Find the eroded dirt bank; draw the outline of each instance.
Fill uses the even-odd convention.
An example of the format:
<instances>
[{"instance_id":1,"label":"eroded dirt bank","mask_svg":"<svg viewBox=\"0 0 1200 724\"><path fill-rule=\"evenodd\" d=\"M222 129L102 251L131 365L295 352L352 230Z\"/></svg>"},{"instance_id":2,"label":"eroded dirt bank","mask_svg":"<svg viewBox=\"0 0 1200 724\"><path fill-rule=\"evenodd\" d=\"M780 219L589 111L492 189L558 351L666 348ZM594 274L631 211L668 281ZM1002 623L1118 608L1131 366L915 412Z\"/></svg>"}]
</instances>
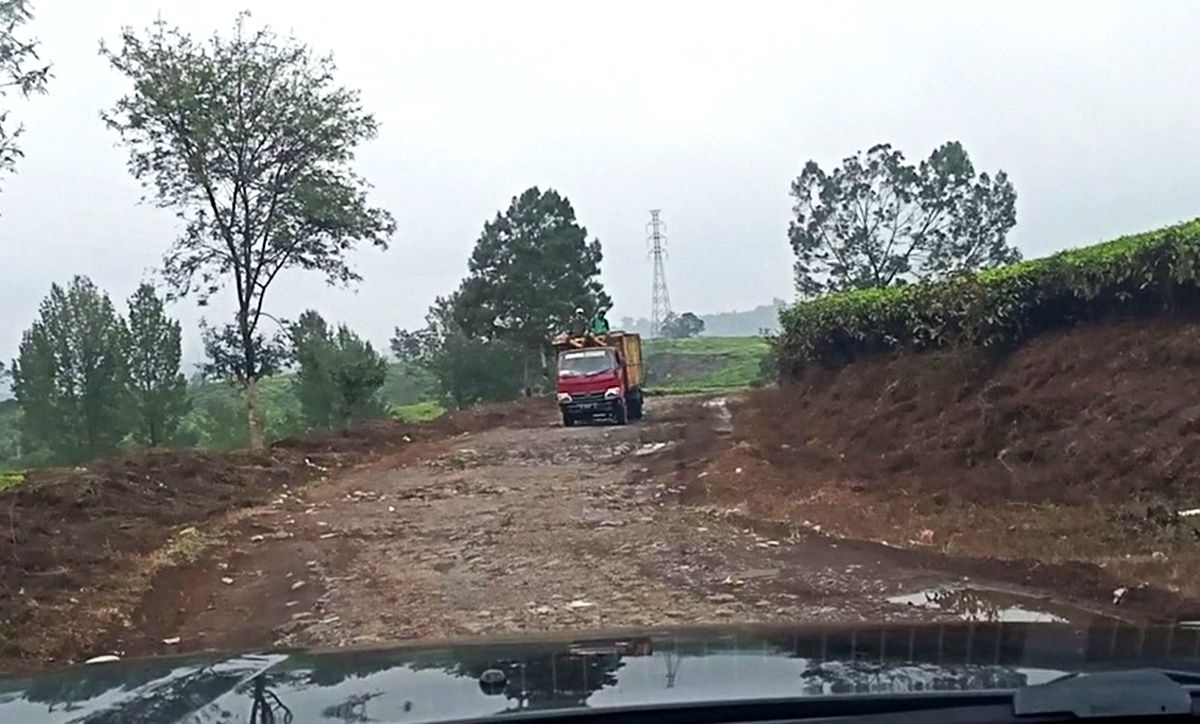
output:
<instances>
[{"instance_id":1,"label":"eroded dirt bank","mask_svg":"<svg viewBox=\"0 0 1200 724\"><path fill-rule=\"evenodd\" d=\"M737 507L753 519L769 518L849 536L951 555L1022 560L1036 580L1045 579L1044 563L1064 563L1049 583L1098 600L1108 595L1125 603L1138 598L1165 616L1196 613L1200 582L1196 575L1199 516L1179 514L1200 506L1200 327L1186 321L1157 319L1091 325L1035 338L1002 358L989 360L947 352L861 360L837 372L816 371L798 384L755 393L734 406L734 445L699 476L693 475L684 499Z\"/></svg>"}]
</instances>

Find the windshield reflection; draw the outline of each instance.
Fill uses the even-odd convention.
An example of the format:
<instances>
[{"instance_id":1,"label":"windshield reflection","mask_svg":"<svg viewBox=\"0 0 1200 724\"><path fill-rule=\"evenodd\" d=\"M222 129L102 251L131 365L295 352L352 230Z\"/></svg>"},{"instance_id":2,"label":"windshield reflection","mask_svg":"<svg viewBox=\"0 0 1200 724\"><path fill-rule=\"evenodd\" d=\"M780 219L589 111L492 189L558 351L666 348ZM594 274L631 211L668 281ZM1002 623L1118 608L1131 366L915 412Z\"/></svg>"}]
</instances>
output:
<instances>
[{"instance_id":1,"label":"windshield reflection","mask_svg":"<svg viewBox=\"0 0 1200 724\"><path fill-rule=\"evenodd\" d=\"M565 641L480 644L458 647L286 653L212 661L186 657L80 667L31 680L0 683L0 718L15 721L94 721L291 722L438 721L524 711L778 697L841 694L1007 689L1048 681L1072 670L1157 666L1200 670L1200 630L1169 627L1140 627L1105 621L1083 628L1050 624L979 623L952 625L896 625L777 630L754 627L743 630Z\"/></svg>"}]
</instances>

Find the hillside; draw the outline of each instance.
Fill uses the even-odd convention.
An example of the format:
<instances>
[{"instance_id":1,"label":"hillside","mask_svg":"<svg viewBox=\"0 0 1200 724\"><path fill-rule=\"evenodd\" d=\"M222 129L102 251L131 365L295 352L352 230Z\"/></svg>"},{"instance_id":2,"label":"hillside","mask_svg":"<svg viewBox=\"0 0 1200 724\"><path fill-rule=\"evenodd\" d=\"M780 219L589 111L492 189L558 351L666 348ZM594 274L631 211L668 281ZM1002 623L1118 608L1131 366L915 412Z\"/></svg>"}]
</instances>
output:
<instances>
[{"instance_id":1,"label":"hillside","mask_svg":"<svg viewBox=\"0 0 1200 724\"><path fill-rule=\"evenodd\" d=\"M644 342L644 352L646 365L647 387L654 391L675 393L738 389L752 386L762 380L762 363L771 348L763 337L712 337L702 336L686 339L651 339Z\"/></svg>"},{"instance_id":2,"label":"hillside","mask_svg":"<svg viewBox=\"0 0 1200 724\"><path fill-rule=\"evenodd\" d=\"M776 298L771 303L760 305L748 310L700 314L696 314L705 324L702 336L713 336L744 337L760 335L765 331L775 334L780 328L780 311L787 306L784 300ZM651 328L650 319L626 317L619 319L620 328L649 336Z\"/></svg>"},{"instance_id":3,"label":"hillside","mask_svg":"<svg viewBox=\"0 0 1200 724\"><path fill-rule=\"evenodd\" d=\"M760 335L765 330L770 333L776 332L780 329L779 313L787 305L782 299L775 299L769 304L760 305L749 310L706 314L700 316L706 325L704 334L716 336L741 336Z\"/></svg>"},{"instance_id":4,"label":"hillside","mask_svg":"<svg viewBox=\"0 0 1200 724\"><path fill-rule=\"evenodd\" d=\"M1000 360L954 352L874 357L788 385L757 391L734 409L736 440L733 449L716 463L704 480L691 482L690 499L739 508L750 515L819 528L840 535L971 556L1084 562L1197 597L1200 584L1192 573L1200 562L1200 518L1179 513L1200 507L1200 376L1200 325L1188 320L1160 319L1096 323L1037 336Z\"/></svg>"},{"instance_id":5,"label":"hillside","mask_svg":"<svg viewBox=\"0 0 1200 724\"><path fill-rule=\"evenodd\" d=\"M1130 585L1116 588L1115 599L1148 582L1191 597L1200 596L1194 570L1200 559L1200 476L1194 463L1200 455L1200 265L1200 222L1190 222L947 281L833 294L786 309L780 358L781 386L755 392L735 407L736 443L689 490L690 499L735 508L747 514L851 537L962 556L1073 563L1079 576L1095 578L1100 568Z\"/></svg>"}]
</instances>

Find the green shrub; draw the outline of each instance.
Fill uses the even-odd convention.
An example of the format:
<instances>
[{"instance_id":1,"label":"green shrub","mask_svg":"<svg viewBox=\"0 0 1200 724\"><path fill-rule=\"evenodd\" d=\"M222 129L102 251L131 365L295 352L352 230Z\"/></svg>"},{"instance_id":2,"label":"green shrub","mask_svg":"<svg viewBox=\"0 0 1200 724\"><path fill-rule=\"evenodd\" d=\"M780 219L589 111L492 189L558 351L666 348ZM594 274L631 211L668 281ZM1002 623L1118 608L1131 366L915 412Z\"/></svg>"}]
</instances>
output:
<instances>
[{"instance_id":1,"label":"green shrub","mask_svg":"<svg viewBox=\"0 0 1200 724\"><path fill-rule=\"evenodd\" d=\"M0 491L13 487L25 481L25 471L23 471L6 471L0 473Z\"/></svg>"},{"instance_id":2,"label":"green shrub","mask_svg":"<svg viewBox=\"0 0 1200 724\"><path fill-rule=\"evenodd\" d=\"M389 412L390 416L410 423L430 421L436 419L445 413L446 409L436 401L423 401L404 405L394 405L390 407Z\"/></svg>"},{"instance_id":3,"label":"green shrub","mask_svg":"<svg viewBox=\"0 0 1200 724\"><path fill-rule=\"evenodd\" d=\"M970 345L1003 350L1041 331L1102 317L1115 312L1148 313L1194 305L1200 289L1200 224L1199 220L972 274L965 274L944 281L841 292L796 304L780 313L783 330L775 347L781 376L797 378L810 363L836 369L861 355L898 350L919 350L955 345Z\"/></svg>"}]
</instances>

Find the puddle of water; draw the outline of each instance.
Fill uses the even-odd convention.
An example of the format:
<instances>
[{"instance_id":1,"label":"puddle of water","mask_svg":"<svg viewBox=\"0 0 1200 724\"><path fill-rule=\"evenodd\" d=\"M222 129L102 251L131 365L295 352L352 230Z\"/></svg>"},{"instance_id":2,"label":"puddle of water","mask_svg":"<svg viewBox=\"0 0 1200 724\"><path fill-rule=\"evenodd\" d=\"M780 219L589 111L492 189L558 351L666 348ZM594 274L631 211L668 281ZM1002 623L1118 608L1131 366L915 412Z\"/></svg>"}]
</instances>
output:
<instances>
[{"instance_id":1,"label":"puddle of water","mask_svg":"<svg viewBox=\"0 0 1200 724\"><path fill-rule=\"evenodd\" d=\"M671 443L666 441L661 441L659 442L655 442L643 444L641 447L634 451L634 456L645 456L654 454L671 446Z\"/></svg>"},{"instance_id":2,"label":"puddle of water","mask_svg":"<svg viewBox=\"0 0 1200 724\"><path fill-rule=\"evenodd\" d=\"M1062 623L1078 617L1079 611L1052 603L1005 592L962 588L958 589L933 589L889 597L888 602L898 605L909 605L927 609L945 611L968 621L1031 623L1036 622Z\"/></svg>"}]
</instances>

